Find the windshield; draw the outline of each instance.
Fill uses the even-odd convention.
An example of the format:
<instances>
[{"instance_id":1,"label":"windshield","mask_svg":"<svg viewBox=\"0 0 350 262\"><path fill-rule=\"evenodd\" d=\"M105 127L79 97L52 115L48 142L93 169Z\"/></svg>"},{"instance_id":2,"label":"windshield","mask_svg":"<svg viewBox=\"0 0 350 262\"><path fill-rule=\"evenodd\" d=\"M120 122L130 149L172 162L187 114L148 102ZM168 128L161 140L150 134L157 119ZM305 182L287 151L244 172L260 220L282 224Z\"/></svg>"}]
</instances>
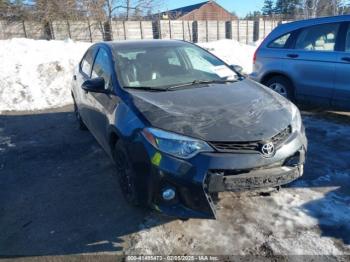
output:
<instances>
[{"instance_id":1,"label":"windshield","mask_svg":"<svg viewBox=\"0 0 350 262\"><path fill-rule=\"evenodd\" d=\"M187 83L193 83L201 81L209 81L232 80L237 79L237 74L222 62L212 55L198 47L189 44L187 45L161 46L130 48L124 47L114 51L116 66L116 70L120 79L122 86L132 88L142 87L159 88L164 89L173 86L180 86Z\"/></svg>"}]
</instances>

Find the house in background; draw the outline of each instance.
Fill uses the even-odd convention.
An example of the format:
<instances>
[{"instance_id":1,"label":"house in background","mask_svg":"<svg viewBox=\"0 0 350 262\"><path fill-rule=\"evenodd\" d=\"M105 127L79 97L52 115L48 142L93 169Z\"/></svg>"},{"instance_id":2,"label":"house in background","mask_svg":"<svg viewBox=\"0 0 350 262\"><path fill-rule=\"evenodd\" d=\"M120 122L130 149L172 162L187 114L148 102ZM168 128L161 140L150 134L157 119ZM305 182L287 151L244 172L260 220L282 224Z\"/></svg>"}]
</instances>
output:
<instances>
[{"instance_id":1,"label":"house in background","mask_svg":"<svg viewBox=\"0 0 350 262\"><path fill-rule=\"evenodd\" d=\"M206 1L200 3L171 10L152 15L151 18L154 20L207 20L226 21L235 20L238 18L234 15L233 15L228 11L214 1Z\"/></svg>"}]
</instances>

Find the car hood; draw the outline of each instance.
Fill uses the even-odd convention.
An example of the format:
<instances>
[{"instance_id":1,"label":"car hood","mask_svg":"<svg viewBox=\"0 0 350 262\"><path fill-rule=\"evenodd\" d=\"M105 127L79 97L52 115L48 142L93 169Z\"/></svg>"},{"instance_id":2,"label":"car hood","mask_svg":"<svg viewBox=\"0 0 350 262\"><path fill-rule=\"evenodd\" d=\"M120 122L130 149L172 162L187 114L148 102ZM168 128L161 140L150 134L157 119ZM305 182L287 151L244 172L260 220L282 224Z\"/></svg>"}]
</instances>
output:
<instances>
[{"instance_id":1,"label":"car hood","mask_svg":"<svg viewBox=\"0 0 350 262\"><path fill-rule=\"evenodd\" d=\"M131 90L129 92L132 96L133 103L140 112L149 122L151 126L208 141L256 141L269 139L291 124L292 117L291 112L291 103L287 100L274 92L259 84L248 79L228 84L208 84L170 91L164 92L155 92Z\"/></svg>"}]
</instances>

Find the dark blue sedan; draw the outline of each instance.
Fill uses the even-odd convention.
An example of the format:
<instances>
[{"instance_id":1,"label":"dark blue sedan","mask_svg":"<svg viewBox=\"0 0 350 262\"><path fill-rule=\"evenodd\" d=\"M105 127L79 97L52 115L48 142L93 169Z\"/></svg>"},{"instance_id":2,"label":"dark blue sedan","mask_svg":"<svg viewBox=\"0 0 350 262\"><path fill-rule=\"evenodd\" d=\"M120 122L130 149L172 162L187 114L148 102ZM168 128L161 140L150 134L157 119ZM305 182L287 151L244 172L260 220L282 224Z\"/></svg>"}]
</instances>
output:
<instances>
[{"instance_id":1,"label":"dark blue sedan","mask_svg":"<svg viewBox=\"0 0 350 262\"><path fill-rule=\"evenodd\" d=\"M131 204L152 207L169 215L184 218L194 217L201 218L215 218L215 204L219 197L219 192L247 190L268 187L274 187L291 182L302 175L307 142L299 110L291 102L262 85L245 78L231 66L196 45L181 41L150 40L97 43L88 49L77 68L74 77L72 92L77 119L81 129L89 129L100 144L116 163L116 170L124 196Z\"/></svg>"}]
</instances>

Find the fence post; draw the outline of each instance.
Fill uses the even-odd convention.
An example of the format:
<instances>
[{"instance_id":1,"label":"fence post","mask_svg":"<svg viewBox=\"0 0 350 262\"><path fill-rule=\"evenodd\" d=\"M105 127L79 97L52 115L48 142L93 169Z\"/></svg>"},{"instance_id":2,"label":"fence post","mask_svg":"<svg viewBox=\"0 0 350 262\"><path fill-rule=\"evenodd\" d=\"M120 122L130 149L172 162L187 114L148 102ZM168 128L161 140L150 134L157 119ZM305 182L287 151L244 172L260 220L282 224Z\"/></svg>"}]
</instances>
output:
<instances>
[{"instance_id":1,"label":"fence post","mask_svg":"<svg viewBox=\"0 0 350 262\"><path fill-rule=\"evenodd\" d=\"M126 29L126 23L127 22L123 21L123 29L124 33L123 31L124 35L124 40L128 39L127 38Z\"/></svg>"},{"instance_id":2,"label":"fence post","mask_svg":"<svg viewBox=\"0 0 350 262\"><path fill-rule=\"evenodd\" d=\"M253 37L253 42L258 41L259 39L260 25L260 21L259 19L254 21Z\"/></svg>"},{"instance_id":3,"label":"fence post","mask_svg":"<svg viewBox=\"0 0 350 262\"><path fill-rule=\"evenodd\" d=\"M183 36L183 40L185 40L185 29L184 20L182 20L182 30Z\"/></svg>"},{"instance_id":4,"label":"fence post","mask_svg":"<svg viewBox=\"0 0 350 262\"><path fill-rule=\"evenodd\" d=\"M240 21L238 18L237 23L237 41L240 42Z\"/></svg>"},{"instance_id":5,"label":"fence post","mask_svg":"<svg viewBox=\"0 0 350 262\"><path fill-rule=\"evenodd\" d=\"M169 21L168 25L169 27L169 38L172 39L172 30L171 25L171 21L169 18L168 22Z\"/></svg>"},{"instance_id":6,"label":"fence post","mask_svg":"<svg viewBox=\"0 0 350 262\"><path fill-rule=\"evenodd\" d=\"M52 40L56 39L55 33L52 23L52 21L49 21L49 26L51 34L51 38Z\"/></svg>"},{"instance_id":7,"label":"fence post","mask_svg":"<svg viewBox=\"0 0 350 262\"><path fill-rule=\"evenodd\" d=\"M225 24L225 35L226 39L232 39L232 21L226 21Z\"/></svg>"},{"instance_id":8,"label":"fence post","mask_svg":"<svg viewBox=\"0 0 350 262\"><path fill-rule=\"evenodd\" d=\"M193 37L192 35L193 41L194 43L198 42L198 21L193 21L192 27L192 31Z\"/></svg>"},{"instance_id":9,"label":"fence post","mask_svg":"<svg viewBox=\"0 0 350 262\"><path fill-rule=\"evenodd\" d=\"M246 20L246 44L248 44L249 40L249 20Z\"/></svg>"},{"instance_id":10,"label":"fence post","mask_svg":"<svg viewBox=\"0 0 350 262\"><path fill-rule=\"evenodd\" d=\"M217 22L217 40L221 39L220 38L220 31L219 26L219 22L217 19L216 24Z\"/></svg>"},{"instance_id":11,"label":"fence post","mask_svg":"<svg viewBox=\"0 0 350 262\"><path fill-rule=\"evenodd\" d=\"M194 41L193 40L193 22L192 25L192 34L191 32L191 28L188 20L187 22L188 31L190 42Z\"/></svg>"},{"instance_id":12,"label":"fence post","mask_svg":"<svg viewBox=\"0 0 350 262\"><path fill-rule=\"evenodd\" d=\"M87 19L88 25L89 34L90 38L90 42L93 42L91 29L91 25L89 19Z\"/></svg>"},{"instance_id":13,"label":"fence post","mask_svg":"<svg viewBox=\"0 0 350 262\"><path fill-rule=\"evenodd\" d=\"M208 24L208 20L206 20L206 42L209 42L209 33Z\"/></svg>"},{"instance_id":14,"label":"fence post","mask_svg":"<svg viewBox=\"0 0 350 262\"><path fill-rule=\"evenodd\" d=\"M22 22L22 26L25 38L27 38L27 34L25 24L23 19Z\"/></svg>"},{"instance_id":15,"label":"fence post","mask_svg":"<svg viewBox=\"0 0 350 262\"><path fill-rule=\"evenodd\" d=\"M145 38L144 37L143 34L143 30L142 19L140 22L140 29L141 39Z\"/></svg>"},{"instance_id":16,"label":"fence post","mask_svg":"<svg viewBox=\"0 0 350 262\"><path fill-rule=\"evenodd\" d=\"M153 22L152 20L152 25L153 39L160 39L160 24L159 20L154 20Z\"/></svg>"},{"instance_id":17,"label":"fence post","mask_svg":"<svg viewBox=\"0 0 350 262\"><path fill-rule=\"evenodd\" d=\"M67 26L68 35L71 40L71 34L70 25L68 20L66 20Z\"/></svg>"}]
</instances>

